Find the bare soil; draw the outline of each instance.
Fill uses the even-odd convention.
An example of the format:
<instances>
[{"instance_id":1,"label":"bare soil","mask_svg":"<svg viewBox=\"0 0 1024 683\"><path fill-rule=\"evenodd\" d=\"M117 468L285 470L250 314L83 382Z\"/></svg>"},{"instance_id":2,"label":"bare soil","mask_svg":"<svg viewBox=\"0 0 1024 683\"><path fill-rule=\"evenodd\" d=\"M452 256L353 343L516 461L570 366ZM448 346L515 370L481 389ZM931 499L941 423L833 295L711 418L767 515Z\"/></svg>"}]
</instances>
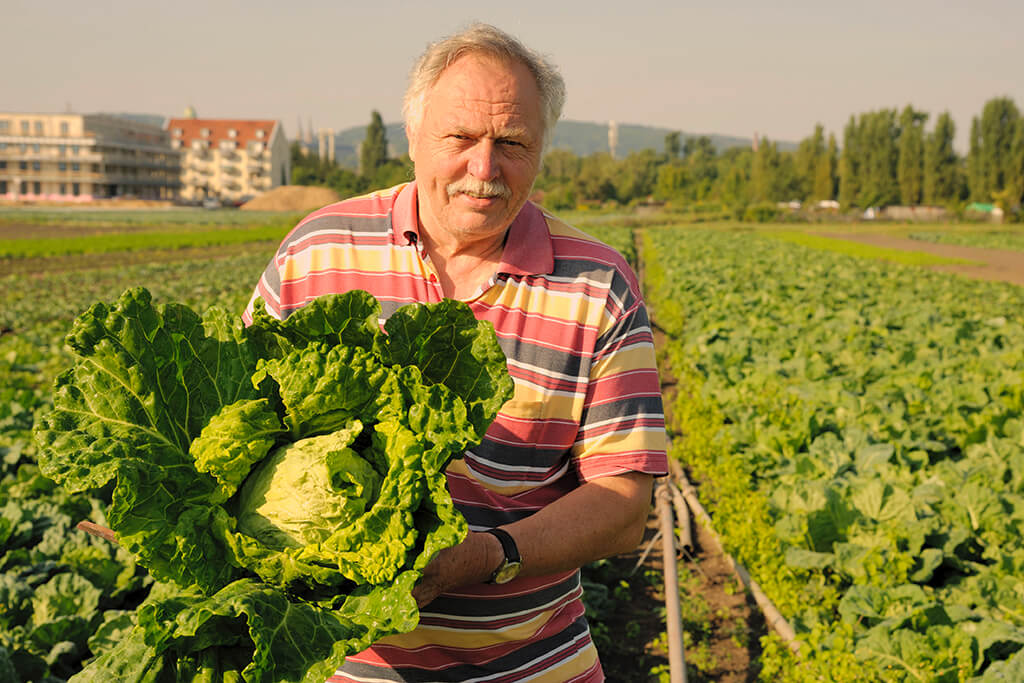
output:
<instances>
[{"instance_id":1,"label":"bare soil","mask_svg":"<svg viewBox=\"0 0 1024 683\"><path fill-rule=\"evenodd\" d=\"M880 247L927 253L943 257L969 260L976 263L968 264L953 264L929 266L931 270L953 273L976 279L1006 282L1024 286L1024 252L932 243L888 234L874 233L827 233L822 236L858 242Z\"/></svg>"},{"instance_id":2,"label":"bare soil","mask_svg":"<svg viewBox=\"0 0 1024 683\"><path fill-rule=\"evenodd\" d=\"M334 191L324 187L308 186L280 186L264 193L239 207L244 210L279 211L292 211L299 212L315 210L339 200L339 195Z\"/></svg>"}]
</instances>

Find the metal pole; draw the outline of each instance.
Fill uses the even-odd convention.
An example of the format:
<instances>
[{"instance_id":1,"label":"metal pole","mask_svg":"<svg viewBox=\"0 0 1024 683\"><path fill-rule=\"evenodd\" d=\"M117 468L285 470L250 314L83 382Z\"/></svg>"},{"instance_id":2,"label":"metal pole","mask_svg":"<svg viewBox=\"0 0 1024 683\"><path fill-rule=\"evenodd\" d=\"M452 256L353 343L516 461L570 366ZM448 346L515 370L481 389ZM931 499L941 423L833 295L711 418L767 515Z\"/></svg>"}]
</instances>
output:
<instances>
[{"instance_id":1,"label":"metal pole","mask_svg":"<svg viewBox=\"0 0 1024 683\"><path fill-rule=\"evenodd\" d=\"M677 564L676 557L674 522L671 504L671 497L667 483L659 483L656 496L663 544L663 563L666 611L666 621L670 671L670 683L686 683L686 666L685 666Z\"/></svg>"}]
</instances>

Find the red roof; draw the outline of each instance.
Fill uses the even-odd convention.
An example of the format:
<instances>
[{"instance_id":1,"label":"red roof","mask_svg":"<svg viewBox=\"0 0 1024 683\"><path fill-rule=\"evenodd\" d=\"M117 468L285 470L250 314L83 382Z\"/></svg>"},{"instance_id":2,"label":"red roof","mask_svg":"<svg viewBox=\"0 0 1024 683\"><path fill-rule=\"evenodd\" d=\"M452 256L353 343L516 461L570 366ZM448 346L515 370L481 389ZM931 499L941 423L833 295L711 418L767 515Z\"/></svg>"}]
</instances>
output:
<instances>
[{"instance_id":1,"label":"red roof","mask_svg":"<svg viewBox=\"0 0 1024 683\"><path fill-rule=\"evenodd\" d=\"M181 147L190 147L193 140L208 140L210 147L214 147L220 142L226 140L235 140L239 148L252 141L260 141L268 144L278 122L271 120L209 119L192 118L171 118L166 126L172 140L182 140ZM230 129L237 132L233 138L229 133ZM263 138L257 136L259 130L263 130ZM206 136L202 135L204 128L210 133Z\"/></svg>"}]
</instances>

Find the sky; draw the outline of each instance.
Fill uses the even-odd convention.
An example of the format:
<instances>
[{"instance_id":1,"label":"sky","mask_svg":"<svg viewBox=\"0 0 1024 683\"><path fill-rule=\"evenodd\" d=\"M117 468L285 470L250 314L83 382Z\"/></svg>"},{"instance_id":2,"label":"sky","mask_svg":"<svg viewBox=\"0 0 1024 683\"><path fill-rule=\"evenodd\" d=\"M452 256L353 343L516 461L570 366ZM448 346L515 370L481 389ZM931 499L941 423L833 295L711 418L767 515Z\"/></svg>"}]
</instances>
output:
<instances>
[{"instance_id":1,"label":"sky","mask_svg":"<svg viewBox=\"0 0 1024 683\"><path fill-rule=\"evenodd\" d=\"M940 112L949 111L957 127L957 147L964 152L971 120L991 97L1010 97L1024 110L1024 0L843 0L724 0L708 2L630 0L626 2L528 0L500 3L309 0L226 2L123 0L5 0L0 15L0 112L133 112L180 116L190 104L200 117L279 119L291 138L299 125L342 129L367 123L374 109L388 122L398 122L409 68L428 43L477 21L493 23L551 59L562 71L568 90L564 119L651 125L692 134L719 134L797 142L820 124L842 144L842 130L851 115L908 105L930 114L929 129Z\"/></svg>"}]
</instances>

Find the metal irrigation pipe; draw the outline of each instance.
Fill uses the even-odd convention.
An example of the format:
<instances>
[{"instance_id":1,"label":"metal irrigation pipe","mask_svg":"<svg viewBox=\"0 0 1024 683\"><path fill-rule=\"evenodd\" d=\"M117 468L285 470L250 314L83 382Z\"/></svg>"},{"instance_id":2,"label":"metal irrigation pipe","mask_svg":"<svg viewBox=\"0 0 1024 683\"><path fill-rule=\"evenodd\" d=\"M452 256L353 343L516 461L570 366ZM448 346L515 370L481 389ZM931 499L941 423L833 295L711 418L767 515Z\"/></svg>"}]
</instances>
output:
<instances>
[{"instance_id":1,"label":"metal irrigation pipe","mask_svg":"<svg viewBox=\"0 0 1024 683\"><path fill-rule=\"evenodd\" d=\"M720 538L714 530L710 516L703 507L698 498L695 489L686 476L678 462L670 458L670 468L673 476L680 484L681 494L690 508L701 521L707 530L719 552L726 558L737 577L754 598L761 610L766 622L782 639L792 652L799 654L800 644L792 627L759 585L750 575L748 571L730 555L725 552Z\"/></svg>"},{"instance_id":2,"label":"metal irrigation pipe","mask_svg":"<svg viewBox=\"0 0 1024 683\"><path fill-rule=\"evenodd\" d=\"M656 496L663 547L663 562L666 614L667 639L668 643L670 675L670 683L686 683L686 668L685 664L677 564L676 559L675 534L674 530L675 526L670 498L669 484L661 481L657 488Z\"/></svg>"}]
</instances>

